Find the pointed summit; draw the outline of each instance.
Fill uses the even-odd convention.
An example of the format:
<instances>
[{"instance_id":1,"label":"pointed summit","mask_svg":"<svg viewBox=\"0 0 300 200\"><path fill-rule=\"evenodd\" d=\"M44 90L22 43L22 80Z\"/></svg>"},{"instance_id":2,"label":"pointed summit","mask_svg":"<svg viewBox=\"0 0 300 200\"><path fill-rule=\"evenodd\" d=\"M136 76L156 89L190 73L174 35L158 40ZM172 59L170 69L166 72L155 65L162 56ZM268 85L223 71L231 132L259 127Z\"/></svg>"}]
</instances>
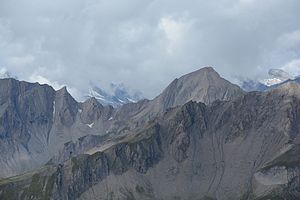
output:
<instances>
[{"instance_id":1,"label":"pointed summit","mask_svg":"<svg viewBox=\"0 0 300 200\"><path fill-rule=\"evenodd\" d=\"M64 85L61 89L57 90L57 93L60 94L64 94L68 93L66 85L65 87Z\"/></svg>"},{"instance_id":2,"label":"pointed summit","mask_svg":"<svg viewBox=\"0 0 300 200\"><path fill-rule=\"evenodd\" d=\"M209 66L208 67L204 67L197 70L189 73L185 75L184 75L180 78L195 76L206 74L218 77L220 77L220 76L216 70L215 72L215 69L213 67Z\"/></svg>"},{"instance_id":3,"label":"pointed summit","mask_svg":"<svg viewBox=\"0 0 300 200\"><path fill-rule=\"evenodd\" d=\"M91 124L101 116L101 112L102 112L104 108L102 104L99 103L95 97L92 97L87 100L81 105L82 111L81 116L80 114L82 121L86 124Z\"/></svg>"},{"instance_id":4,"label":"pointed summit","mask_svg":"<svg viewBox=\"0 0 300 200\"><path fill-rule=\"evenodd\" d=\"M70 126L74 123L77 111L78 111L78 104L74 98L69 94L66 87L64 85L64 87L57 91L56 90L55 105L55 110L60 111L56 113L56 117L57 123L61 126Z\"/></svg>"},{"instance_id":5,"label":"pointed summit","mask_svg":"<svg viewBox=\"0 0 300 200\"><path fill-rule=\"evenodd\" d=\"M224 79L211 67L205 67L203 68L185 75L179 78L174 80L157 98L164 106L164 108L173 107L178 105L182 105L190 101L202 102L206 104L210 104L216 100L230 100L236 98L244 93L240 87Z\"/></svg>"}]
</instances>

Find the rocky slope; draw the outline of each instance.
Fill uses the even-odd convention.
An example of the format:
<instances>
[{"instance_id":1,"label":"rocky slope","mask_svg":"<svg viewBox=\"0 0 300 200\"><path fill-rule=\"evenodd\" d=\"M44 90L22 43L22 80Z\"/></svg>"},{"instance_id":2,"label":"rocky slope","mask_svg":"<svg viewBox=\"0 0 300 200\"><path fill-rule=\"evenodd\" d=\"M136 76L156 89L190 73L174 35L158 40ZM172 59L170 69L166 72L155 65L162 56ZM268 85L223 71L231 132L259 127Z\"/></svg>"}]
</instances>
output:
<instances>
[{"instance_id":1,"label":"rocky slope","mask_svg":"<svg viewBox=\"0 0 300 200\"><path fill-rule=\"evenodd\" d=\"M295 83L287 83L276 89L269 92L254 92L246 94L230 101L216 101L209 105L201 103L192 102L170 109L144 124L142 128L128 131L126 135L110 145L103 145L101 149L92 153L76 156L59 165L48 165L36 171L12 178L1 180L0 185L0 199L7 199L118 199L155 199L160 200L183 199L224 199L228 200L243 199L299 199L299 163L299 146L300 86Z\"/></svg>"}]
</instances>

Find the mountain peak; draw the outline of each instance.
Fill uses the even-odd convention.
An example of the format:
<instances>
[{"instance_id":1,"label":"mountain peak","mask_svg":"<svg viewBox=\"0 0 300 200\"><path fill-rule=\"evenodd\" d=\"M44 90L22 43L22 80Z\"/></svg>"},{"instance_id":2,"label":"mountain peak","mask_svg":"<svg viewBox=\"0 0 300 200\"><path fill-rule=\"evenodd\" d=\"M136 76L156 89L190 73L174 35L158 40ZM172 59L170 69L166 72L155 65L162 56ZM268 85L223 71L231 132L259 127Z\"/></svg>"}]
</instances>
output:
<instances>
[{"instance_id":1,"label":"mountain peak","mask_svg":"<svg viewBox=\"0 0 300 200\"><path fill-rule=\"evenodd\" d=\"M93 107L94 106L103 108L104 107L95 97L92 97L88 98L86 101L85 100L82 104L83 107L88 106L92 106Z\"/></svg>"},{"instance_id":2,"label":"mountain peak","mask_svg":"<svg viewBox=\"0 0 300 200\"><path fill-rule=\"evenodd\" d=\"M67 89L65 86L60 89L61 90L56 91L55 106L55 110L59 110L58 114L57 112L58 118L58 122L61 127L62 127L65 125L69 127L74 123L77 111L78 111L77 107L78 107L76 100L71 96L67 90Z\"/></svg>"},{"instance_id":3,"label":"mountain peak","mask_svg":"<svg viewBox=\"0 0 300 200\"><path fill-rule=\"evenodd\" d=\"M164 106L166 108L184 104L189 101L202 102L206 104L210 104L216 100L230 100L239 96L245 93L237 85L233 84L228 81L224 79L211 67L205 67L203 68L192 72L174 80L163 92L158 98Z\"/></svg>"},{"instance_id":4,"label":"mountain peak","mask_svg":"<svg viewBox=\"0 0 300 200\"><path fill-rule=\"evenodd\" d=\"M99 103L95 97L91 97L87 99L84 103L91 104L99 104Z\"/></svg>"},{"instance_id":5,"label":"mountain peak","mask_svg":"<svg viewBox=\"0 0 300 200\"><path fill-rule=\"evenodd\" d=\"M212 67L208 66L209 67L204 67L192 72L185 75L180 78L195 76L202 76L204 75L215 76L219 78L221 78L218 72Z\"/></svg>"},{"instance_id":6,"label":"mountain peak","mask_svg":"<svg viewBox=\"0 0 300 200\"><path fill-rule=\"evenodd\" d=\"M212 67L210 66L206 66L208 67L204 67L199 69L195 71L195 72L199 71L197 72L202 71L214 73L218 75L219 75L217 71Z\"/></svg>"}]
</instances>

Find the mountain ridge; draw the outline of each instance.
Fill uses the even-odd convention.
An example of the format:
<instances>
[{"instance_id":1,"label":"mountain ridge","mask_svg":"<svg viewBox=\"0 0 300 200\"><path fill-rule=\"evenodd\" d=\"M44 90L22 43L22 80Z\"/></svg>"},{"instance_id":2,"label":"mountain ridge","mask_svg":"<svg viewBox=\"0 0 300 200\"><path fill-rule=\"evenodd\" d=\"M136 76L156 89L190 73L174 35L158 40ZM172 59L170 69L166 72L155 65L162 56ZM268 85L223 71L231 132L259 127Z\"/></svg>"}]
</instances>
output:
<instances>
[{"instance_id":1,"label":"mountain ridge","mask_svg":"<svg viewBox=\"0 0 300 200\"><path fill-rule=\"evenodd\" d=\"M300 86L296 83L285 83L281 86L266 92L244 92L237 86L225 80L212 68L204 68L176 79L157 97L152 100L143 100L136 103L130 103L117 108L101 105L94 97L82 103L75 102L65 88L51 93L49 103L44 110L49 116L45 127L52 127L49 132L42 134L42 139L49 135L48 139L42 154L33 154L35 158L46 156L42 164L51 159L46 166L40 168L36 165L31 172L11 178L0 180L0 199L7 199L117 199L167 200L176 199L216 199L220 200L245 199L267 199L271 196L286 199L297 199L300 173L297 158L291 157L300 143L300 128L298 124L300 117ZM36 102L35 95L25 93L18 98L28 95L28 102ZM1 96L0 112L7 100ZM34 116L39 114L34 112L28 112ZM29 108L39 108L32 104ZM0 115L0 120L6 116ZM0 95L4 94L1 88ZM38 87L38 91L44 91Z\"/></svg>"},{"instance_id":2,"label":"mountain ridge","mask_svg":"<svg viewBox=\"0 0 300 200\"><path fill-rule=\"evenodd\" d=\"M290 120L288 112L300 110L292 105L300 104L300 98L291 94L286 95L286 90L282 88L267 92L251 92L232 101L217 101L210 105L190 101L182 106L170 108L151 122L140 132L136 132L129 138L125 138L115 145L94 154L75 157L58 167L52 166L49 172L40 172L38 181L49 180L53 175L55 180L44 184L52 184L52 196L58 199L97 199L109 196L113 199L172 199L176 198L187 199L259 199L265 196L265 192L283 189L287 194L278 192L271 195L296 195L294 188L289 188L270 182L268 173L277 168L266 169L265 166L273 156L275 157L289 144L291 139L296 142L295 136L293 132L293 122L288 126L283 126ZM8 179L4 183L0 183L1 197L5 197L9 185L5 183L12 181ZM39 195L46 198L47 193L37 193L30 191L26 195ZM295 177L295 169L290 168L289 177ZM28 179L29 189L36 181ZM285 87L298 90L290 84ZM261 185L268 180L270 185ZM233 168L237 163L240 168ZM106 184L110 185L109 189L105 188ZM180 184L180 188L172 183ZM284 94L284 100L279 98ZM249 179L254 186L249 185ZM28 187L22 185L17 187Z\"/></svg>"}]
</instances>

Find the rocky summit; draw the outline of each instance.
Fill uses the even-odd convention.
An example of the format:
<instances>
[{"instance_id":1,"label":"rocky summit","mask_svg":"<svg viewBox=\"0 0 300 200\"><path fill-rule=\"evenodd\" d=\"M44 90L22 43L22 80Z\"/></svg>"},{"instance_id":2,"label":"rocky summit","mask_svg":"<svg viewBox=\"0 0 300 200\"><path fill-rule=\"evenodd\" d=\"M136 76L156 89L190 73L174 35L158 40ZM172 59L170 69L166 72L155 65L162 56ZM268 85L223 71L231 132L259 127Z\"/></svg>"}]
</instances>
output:
<instances>
[{"instance_id":1,"label":"rocky summit","mask_svg":"<svg viewBox=\"0 0 300 200\"><path fill-rule=\"evenodd\" d=\"M0 79L0 177L0 200L19 200L130 200L237 200L300 199L300 85L294 81L289 81L280 85L276 88L262 92L246 92L223 78L212 67L206 67L176 79L159 95L152 100L144 100L134 103L129 103L116 108L101 105L94 97L84 102L77 102L68 92L66 88L56 91L47 85L23 82L10 78Z\"/></svg>"}]
</instances>

